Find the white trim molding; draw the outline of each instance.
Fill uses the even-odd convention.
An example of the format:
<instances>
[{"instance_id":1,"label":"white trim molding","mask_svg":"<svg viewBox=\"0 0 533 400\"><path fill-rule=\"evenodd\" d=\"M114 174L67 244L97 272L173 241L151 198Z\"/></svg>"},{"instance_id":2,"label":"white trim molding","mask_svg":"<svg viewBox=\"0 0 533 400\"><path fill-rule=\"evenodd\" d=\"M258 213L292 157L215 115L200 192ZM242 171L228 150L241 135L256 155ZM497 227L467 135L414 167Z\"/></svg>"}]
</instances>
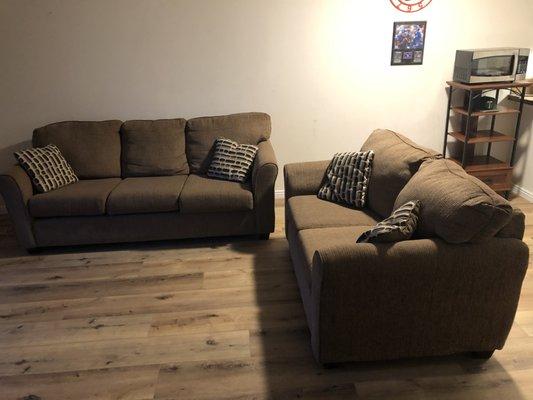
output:
<instances>
[{"instance_id":1,"label":"white trim molding","mask_svg":"<svg viewBox=\"0 0 533 400\"><path fill-rule=\"evenodd\" d=\"M533 192L530 191L524 188L517 185L514 185L511 191L514 194L516 194L531 202L533 202Z\"/></svg>"},{"instance_id":2,"label":"white trim molding","mask_svg":"<svg viewBox=\"0 0 533 400\"><path fill-rule=\"evenodd\" d=\"M275 199L284 199L285 197L284 189L276 189L275 192Z\"/></svg>"}]
</instances>

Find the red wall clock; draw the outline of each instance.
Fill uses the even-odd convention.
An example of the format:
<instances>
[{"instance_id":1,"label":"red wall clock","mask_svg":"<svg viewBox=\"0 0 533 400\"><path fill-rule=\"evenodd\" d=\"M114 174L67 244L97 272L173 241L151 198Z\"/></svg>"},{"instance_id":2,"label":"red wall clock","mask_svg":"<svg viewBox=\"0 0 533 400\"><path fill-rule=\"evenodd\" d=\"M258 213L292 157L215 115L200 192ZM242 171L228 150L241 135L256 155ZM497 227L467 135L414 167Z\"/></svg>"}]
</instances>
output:
<instances>
[{"instance_id":1,"label":"red wall clock","mask_svg":"<svg viewBox=\"0 0 533 400\"><path fill-rule=\"evenodd\" d=\"M391 3L399 10L403 12L409 13L416 12L421 10L430 4L432 0L390 0Z\"/></svg>"}]
</instances>

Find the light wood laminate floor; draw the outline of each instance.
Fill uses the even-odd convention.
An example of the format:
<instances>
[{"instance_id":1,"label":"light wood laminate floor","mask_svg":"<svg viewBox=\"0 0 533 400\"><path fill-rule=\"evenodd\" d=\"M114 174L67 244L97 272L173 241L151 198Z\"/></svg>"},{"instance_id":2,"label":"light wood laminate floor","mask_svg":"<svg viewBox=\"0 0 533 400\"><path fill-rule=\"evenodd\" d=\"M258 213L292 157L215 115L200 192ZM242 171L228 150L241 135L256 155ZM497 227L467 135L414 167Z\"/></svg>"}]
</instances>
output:
<instances>
[{"instance_id":1,"label":"light wood laminate floor","mask_svg":"<svg viewBox=\"0 0 533 400\"><path fill-rule=\"evenodd\" d=\"M283 206L277 205L277 229L268 242L245 239L198 240L54 250L28 256L17 246L11 225L5 216L0 217L0 399L143 399L265 399L269 398L338 399L533 399L533 273L531 267L526 277L516 320L505 348L485 363L465 356L353 364L327 370L316 365L311 355L307 327L283 232ZM526 243L533 246L533 205L517 197L512 202L527 214Z\"/></svg>"}]
</instances>

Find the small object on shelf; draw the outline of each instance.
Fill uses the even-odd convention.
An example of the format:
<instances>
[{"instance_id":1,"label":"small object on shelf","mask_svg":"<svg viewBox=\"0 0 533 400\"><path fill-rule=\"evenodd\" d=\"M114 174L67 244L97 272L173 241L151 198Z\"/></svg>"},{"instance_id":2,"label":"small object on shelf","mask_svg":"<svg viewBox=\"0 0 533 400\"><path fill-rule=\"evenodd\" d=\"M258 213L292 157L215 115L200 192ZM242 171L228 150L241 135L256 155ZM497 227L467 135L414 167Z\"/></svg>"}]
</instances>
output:
<instances>
[{"instance_id":1,"label":"small object on shelf","mask_svg":"<svg viewBox=\"0 0 533 400\"><path fill-rule=\"evenodd\" d=\"M478 96L474 101L474 110L477 111L488 111L495 110L497 106L497 102L495 98L494 97L486 96Z\"/></svg>"},{"instance_id":2,"label":"small object on shelf","mask_svg":"<svg viewBox=\"0 0 533 400\"><path fill-rule=\"evenodd\" d=\"M454 81L447 81L449 88L449 94L444 139L443 155L446 156L449 135L463 145L460 157L452 156L448 157L463 167L467 173L480 179L495 191L502 193L506 198L512 188L512 176L517 144L519 137L521 119L526 91L533 82L522 81L503 83L468 84ZM516 122L514 135L506 134L495 130L496 115L516 115ZM491 154L493 142L505 142L512 143L512 147L509 161L495 159ZM518 109L498 105L500 90L508 90L512 93L519 93L519 105ZM462 117L462 131L449 131L450 115L452 111ZM464 107L452 105L452 97L455 90L464 90L466 94ZM480 116L490 116L490 129L478 130L478 121ZM479 143L487 143L487 150L485 155L474 155L474 146ZM496 91L494 97L485 96L486 92Z\"/></svg>"}]
</instances>

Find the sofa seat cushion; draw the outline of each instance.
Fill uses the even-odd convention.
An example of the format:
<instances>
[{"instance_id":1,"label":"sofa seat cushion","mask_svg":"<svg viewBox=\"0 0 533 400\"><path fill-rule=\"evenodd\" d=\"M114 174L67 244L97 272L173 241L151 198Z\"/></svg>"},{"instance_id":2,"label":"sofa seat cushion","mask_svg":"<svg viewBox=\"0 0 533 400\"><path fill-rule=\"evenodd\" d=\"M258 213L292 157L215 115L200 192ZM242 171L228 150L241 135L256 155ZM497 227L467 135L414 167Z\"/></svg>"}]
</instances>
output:
<instances>
[{"instance_id":1,"label":"sofa seat cushion","mask_svg":"<svg viewBox=\"0 0 533 400\"><path fill-rule=\"evenodd\" d=\"M185 153L185 119L163 119L159 120L133 120L124 122L121 128L122 152L122 173L124 177L153 176L163 176L181 174L188 174L189 169Z\"/></svg>"},{"instance_id":2,"label":"sofa seat cushion","mask_svg":"<svg viewBox=\"0 0 533 400\"><path fill-rule=\"evenodd\" d=\"M121 167L120 163L121 153L120 130L122 122L117 120L108 121L69 121L50 124L34 130L33 137L33 147L43 147L51 143L57 146L76 174L80 179L115 178L121 177Z\"/></svg>"},{"instance_id":3,"label":"sofa seat cushion","mask_svg":"<svg viewBox=\"0 0 533 400\"><path fill-rule=\"evenodd\" d=\"M427 160L400 193L396 201L396 207L410 200L420 200L421 208L418 227L416 233L419 237L432 237L436 235L450 243L480 242L495 235L499 231L512 219L512 208L509 202L499 195L478 179L466 173L464 169L452 160Z\"/></svg>"},{"instance_id":4,"label":"sofa seat cushion","mask_svg":"<svg viewBox=\"0 0 533 400\"><path fill-rule=\"evenodd\" d=\"M372 173L368 189L367 206L383 218L387 217L392 213L395 200L399 193L426 159L443 157L437 152L420 146L398 133L388 130L379 129L373 132L362 146L361 151L374 150Z\"/></svg>"},{"instance_id":5,"label":"sofa seat cushion","mask_svg":"<svg viewBox=\"0 0 533 400\"><path fill-rule=\"evenodd\" d=\"M295 227L298 230L329 227L354 226L373 226L379 221L379 217L367 209L355 209L339 204L319 199L316 195L292 196L288 201L288 205L290 214ZM354 242L358 238L353 238Z\"/></svg>"},{"instance_id":6,"label":"sofa seat cushion","mask_svg":"<svg viewBox=\"0 0 533 400\"><path fill-rule=\"evenodd\" d=\"M305 261L306 267L303 273L310 286L311 284L311 275L314 253L317 250L334 245L347 246L356 246L361 245L356 243L357 238L372 226L359 225L361 226L351 226L335 227L312 229L307 229L299 231L297 235L296 243Z\"/></svg>"},{"instance_id":7,"label":"sofa seat cushion","mask_svg":"<svg viewBox=\"0 0 533 400\"><path fill-rule=\"evenodd\" d=\"M106 202L111 191L121 182L120 178L105 178L107 179L82 180L46 193L37 194L30 199L28 205L30 214L35 218L56 217L83 216L89 216L104 215L106 212Z\"/></svg>"},{"instance_id":8,"label":"sofa seat cushion","mask_svg":"<svg viewBox=\"0 0 533 400\"><path fill-rule=\"evenodd\" d=\"M181 213L200 213L215 212L238 211L247 211L253 209L253 196L251 191L249 185L236 182L218 180L198 175L191 174L188 178L181 193L179 201L179 208Z\"/></svg>"},{"instance_id":9,"label":"sofa seat cushion","mask_svg":"<svg viewBox=\"0 0 533 400\"><path fill-rule=\"evenodd\" d=\"M187 178L187 175L177 175L173 176L143 177L127 178L121 181L119 185L115 187L109 196L107 203L107 214L112 215L146 213L178 211L179 207L179 196Z\"/></svg>"}]
</instances>

